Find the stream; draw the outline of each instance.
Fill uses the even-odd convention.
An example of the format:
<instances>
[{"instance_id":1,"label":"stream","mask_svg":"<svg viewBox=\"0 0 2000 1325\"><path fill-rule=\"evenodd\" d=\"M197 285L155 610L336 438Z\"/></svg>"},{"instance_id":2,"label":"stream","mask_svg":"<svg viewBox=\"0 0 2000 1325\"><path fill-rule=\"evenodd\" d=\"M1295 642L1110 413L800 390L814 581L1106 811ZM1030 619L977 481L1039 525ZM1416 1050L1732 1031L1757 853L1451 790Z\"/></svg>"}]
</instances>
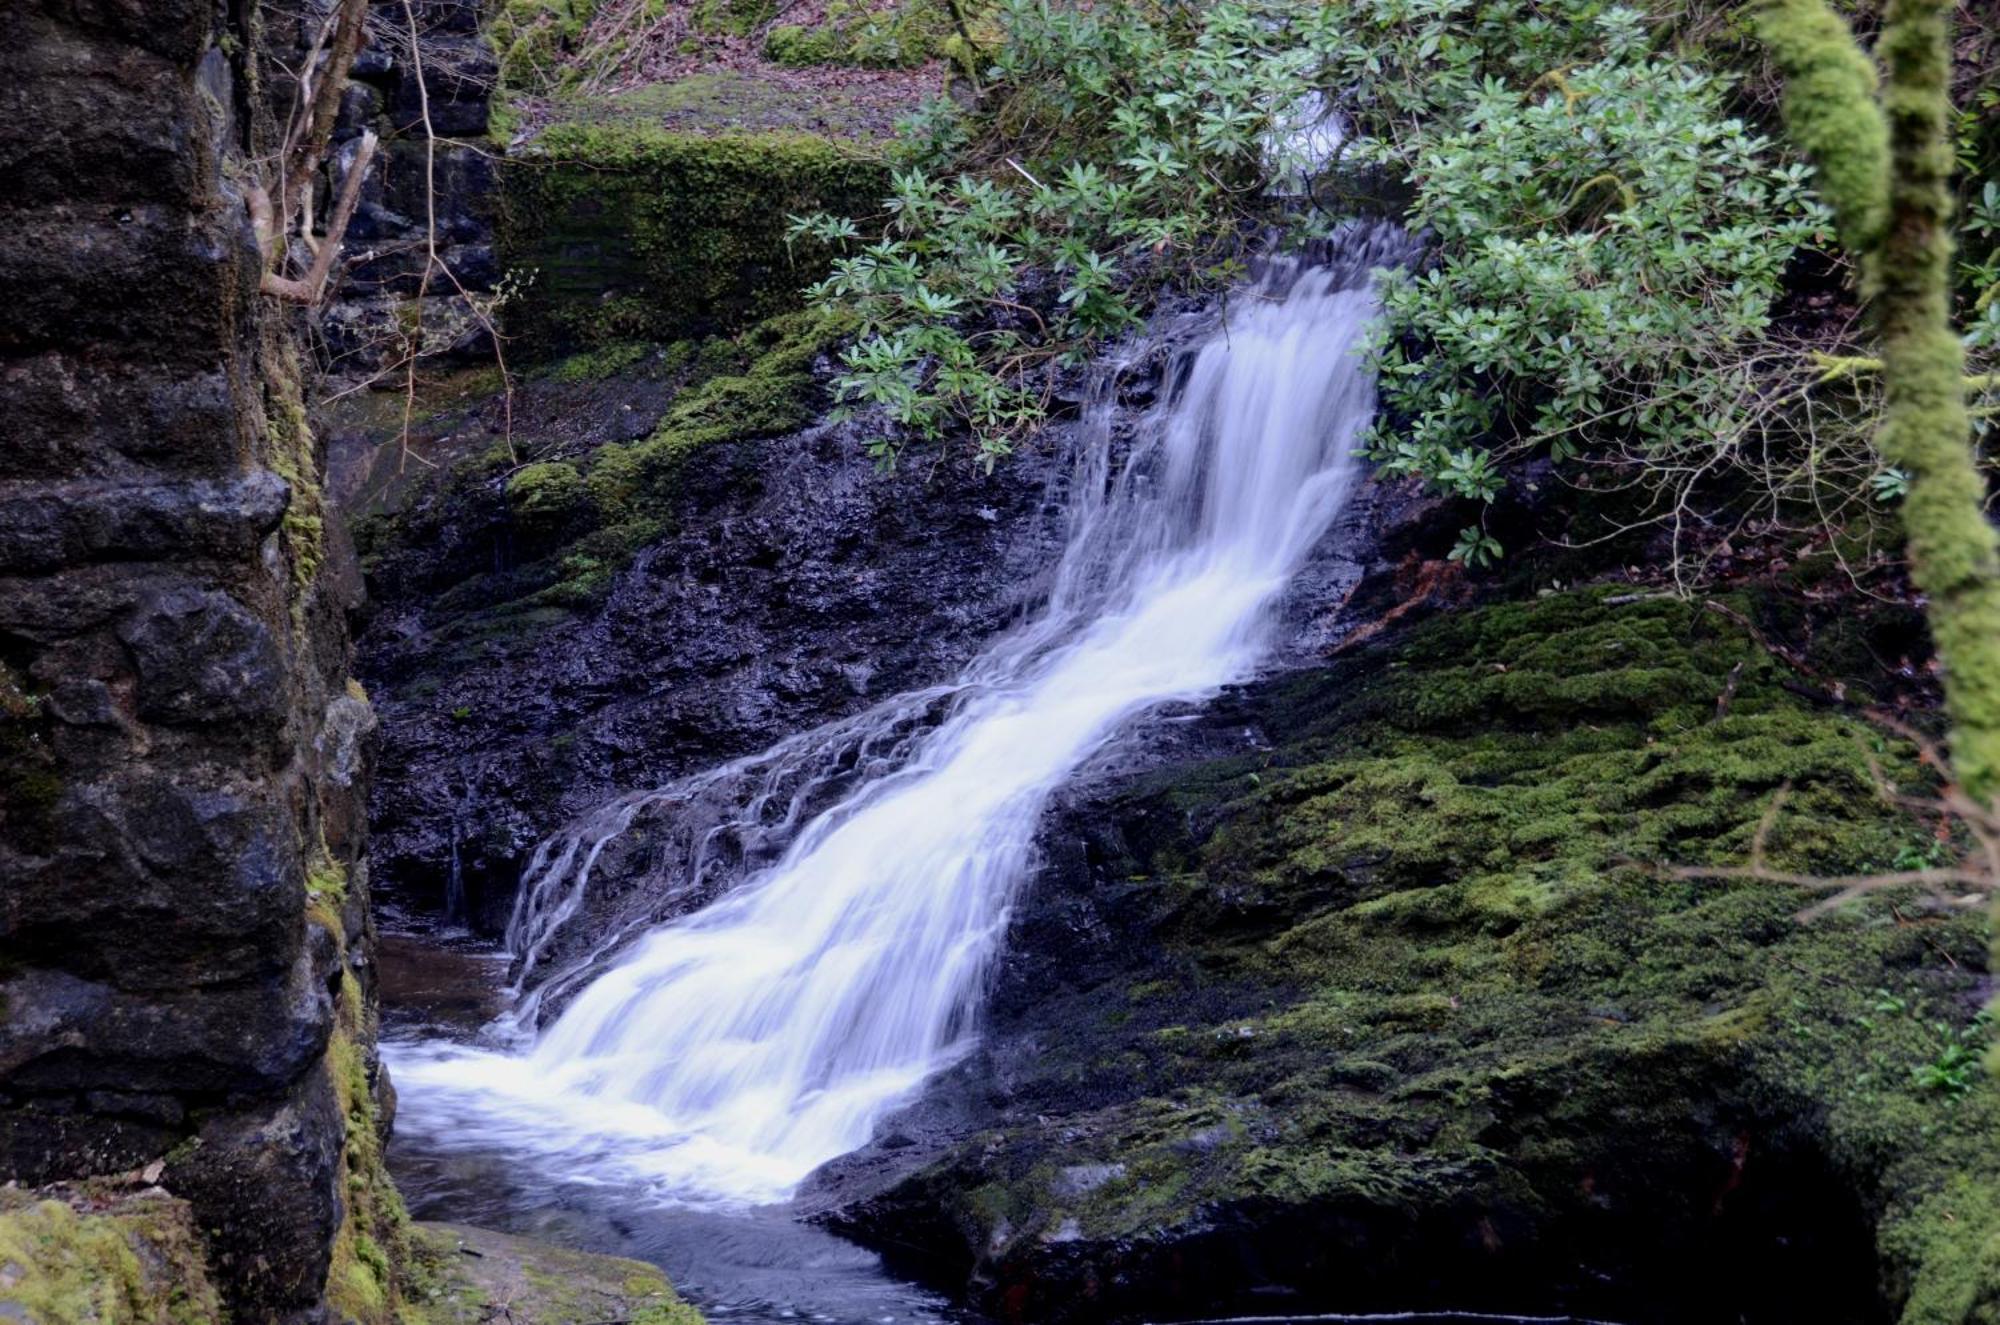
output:
<instances>
[{"instance_id":1,"label":"stream","mask_svg":"<svg viewBox=\"0 0 2000 1325\"><path fill-rule=\"evenodd\" d=\"M400 1089L396 1175L420 1215L471 1221L656 1261L716 1319L881 1322L958 1320L944 1303L889 1276L874 1255L790 1219L784 1203L815 1168L866 1143L880 1121L976 1043L982 995L1017 893L1035 869L1035 835L1051 795L1137 717L1167 704L1197 702L1253 674L1268 656L1283 591L1337 517L1356 479L1354 443L1373 415L1374 389L1358 349L1375 309L1370 273L1393 232L1357 229L1329 264L1279 259L1230 300L1227 319L1177 365L1127 452L1112 445L1113 392L1103 391L1071 487L1069 540L1042 613L991 643L954 682L895 698L763 753L601 806L542 844L530 865L504 951L387 946L385 1053ZM631 908L565 961L551 961L551 939L586 921L599 861L641 821L658 841ZM686 906L662 924L656 907L669 896Z\"/></svg>"},{"instance_id":2,"label":"stream","mask_svg":"<svg viewBox=\"0 0 2000 1325\"><path fill-rule=\"evenodd\" d=\"M809 1321L835 1325L979 1325L979 1318L890 1273L877 1254L791 1217L783 1206L725 1212L663 1205L638 1189L571 1179L560 1171L496 1149L436 1145L414 1128L398 1128L388 1158L399 1188L416 1218L469 1224L659 1265L711 1321L756 1325ZM508 957L504 950L457 932L426 928L406 917L387 917L379 943L385 1051L396 1056L426 1044L471 1040L502 1005Z\"/></svg>"}]
</instances>

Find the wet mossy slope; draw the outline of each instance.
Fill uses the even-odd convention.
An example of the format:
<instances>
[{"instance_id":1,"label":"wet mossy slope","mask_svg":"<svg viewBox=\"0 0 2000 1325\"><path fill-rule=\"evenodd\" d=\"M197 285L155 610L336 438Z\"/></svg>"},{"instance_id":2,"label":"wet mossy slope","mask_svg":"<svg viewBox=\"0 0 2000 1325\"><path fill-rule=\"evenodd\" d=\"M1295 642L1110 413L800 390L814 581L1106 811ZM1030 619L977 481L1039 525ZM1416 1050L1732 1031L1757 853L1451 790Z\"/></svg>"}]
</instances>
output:
<instances>
[{"instance_id":1,"label":"wet mossy slope","mask_svg":"<svg viewBox=\"0 0 2000 1325\"><path fill-rule=\"evenodd\" d=\"M1050 868L1020 909L984 1055L963 1068L965 1108L986 1121L912 1176L844 1208L840 1223L969 1281L1002 1314L1025 1321L1183 1315L1220 1308L1575 1310L1627 1321L2000 1320L1993 1149L2000 1109L1978 1069L1986 944L1984 920L1892 894L1802 924L1811 893L1749 878L1683 878L1665 866L1741 866L1776 795L1790 788L1765 841L1771 868L1825 875L1905 865L1929 849L1931 828L1881 806L1870 760L1914 790L1922 782L1906 748L1804 689L1726 616L1678 601L1582 592L1464 612L1336 666L1282 679L1221 707L1214 722L1263 733L1268 747L1088 798L1050 832ZM920 1111L897 1144L927 1139Z\"/></svg>"}]
</instances>

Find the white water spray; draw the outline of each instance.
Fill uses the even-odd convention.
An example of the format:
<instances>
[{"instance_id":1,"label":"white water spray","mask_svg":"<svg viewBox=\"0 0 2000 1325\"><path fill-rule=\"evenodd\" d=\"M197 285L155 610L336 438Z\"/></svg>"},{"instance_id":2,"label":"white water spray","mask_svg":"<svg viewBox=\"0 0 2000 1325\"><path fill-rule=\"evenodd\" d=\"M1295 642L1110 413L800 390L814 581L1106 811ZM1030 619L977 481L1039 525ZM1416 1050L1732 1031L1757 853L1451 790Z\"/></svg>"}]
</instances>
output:
<instances>
[{"instance_id":1,"label":"white water spray","mask_svg":"<svg viewBox=\"0 0 2000 1325\"><path fill-rule=\"evenodd\" d=\"M737 1205L784 1199L813 1168L866 1142L877 1121L971 1044L982 990L1016 891L1031 871L1034 834L1051 793L1136 714L1169 701L1197 700L1249 674L1265 654L1276 599L1340 509L1354 479L1353 440L1371 417L1374 391L1357 344L1374 308L1370 292L1325 269L1283 265L1245 294L1151 414L1114 480L1108 441L1086 453L1073 491L1072 535L1043 615L989 647L954 685L909 695L725 769L618 803L543 848L510 936L525 973L543 958L551 935L576 915L600 851L649 804L686 801L747 768L796 769L805 750L858 752L864 770L840 800L797 826L799 793L778 818L794 833L780 858L710 904L632 941L520 1055L445 1047L401 1049L393 1061L405 1103L401 1123L436 1144L515 1147L560 1158L571 1175L644 1179L678 1203ZM699 886L706 866L698 845L681 885ZM591 957L601 959L624 935L615 930ZM599 969L588 959L551 983Z\"/></svg>"}]
</instances>

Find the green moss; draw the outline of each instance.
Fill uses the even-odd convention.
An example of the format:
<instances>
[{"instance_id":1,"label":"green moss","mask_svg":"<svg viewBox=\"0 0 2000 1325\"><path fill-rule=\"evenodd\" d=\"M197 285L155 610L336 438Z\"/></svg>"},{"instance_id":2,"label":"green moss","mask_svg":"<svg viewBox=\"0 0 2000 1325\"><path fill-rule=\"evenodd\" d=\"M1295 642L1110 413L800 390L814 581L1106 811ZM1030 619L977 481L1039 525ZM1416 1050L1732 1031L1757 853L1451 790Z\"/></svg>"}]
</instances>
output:
<instances>
[{"instance_id":1,"label":"green moss","mask_svg":"<svg viewBox=\"0 0 2000 1325\"><path fill-rule=\"evenodd\" d=\"M574 49L596 8L596 0L505 0L491 19L486 32L499 61L502 88L541 93L561 84L568 72L563 65L563 57Z\"/></svg>"},{"instance_id":2,"label":"green moss","mask_svg":"<svg viewBox=\"0 0 2000 1325\"><path fill-rule=\"evenodd\" d=\"M776 63L796 67L801 67L833 63L839 58L843 48L837 34L826 28L808 28L796 25L783 25L773 29L767 37L764 50L766 58Z\"/></svg>"},{"instance_id":3,"label":"green moss","mask_svg":"<svg viewBox=\"0 0 2000 1325\"><path fill-rule=\"evenodd\" d=\"M1843 18L1820 0L1772 0L1759 9L1757 31L1786 75L1785 112L1788 125L1799 146L1818 163L1818 188L1836 214L1844 244L1857 253L1871 248L1879 237L1886 214L1884 187L1887 176L1888 140L1886 125L1876 105L1877 76L1874 65L1855 42Z\"/></svg>"},{"instance_id":4,"label":"green moss","mask_svg":"<svg viewBox=\"0 0 2000 1325\"><path fill-rule=\"evenodd\" d=\"M708 451L719 466L734 463L718 449L729 443L793 432L813 422L825 404L814 364L853 329L841 316L799 311L774 317L734 336L674 343L617 372L639 372L677 389L652 434L635 442L604 445L571 459L540 461L515 469L504 452L468 459L426 479L432 490L399 515L380 515L365 522L355 536L368 549L378 574L392 574L401 548L423 548L448 539L453 522L509 522L508 547L524 563L502 571L471 575L446 588L429 587L437 624L432 663L443 672L504 654L541 629L599 605L618 571L668 527L686 466ZM436 693L435 675L411 681L412 698ZM493 508L496 490L506 499L505 515Z\"/></svg>"},{"instance_id":5,"label":"green moss","mask_svg":"<svg viewBox=\"0 0 2000 1325\"><path fill-rule=\"evenodd\" d=\"M645 360L657 347L644 342L616 342L598 349L573 355L557 364L549 373L551 380L569 384L596 382L617 375Z\"/></svg>"},{"instance_id":6,"label":"green moss","mask_svg":"<svg viewBox=\"0 0 2000 1325\"><path fill-rule=\"evenodd\" d=\"M266 369L266 462L287 484L291 493L280 527L291 572L291 605L294 625L302 625L307 598L325 558L325 515L320 460L299 387L302 375L294 353L287 347L283 358Z\"/></svg>"},{"instance_id":7,"label":"green moss","mask_svg":"<svg viewBox=\"0 0 2000 1325\"><path fill-rule=\"evenodd\" d=\"M601 1325L605 1321L654 1322L658 1325L700 1325L702 1316L678 1297L664 1275L653 1267L630 1260L579 1252L486 1230L442 1225L418 1225L414 1245L432 1275L423 1313L430 1325L480 1325L501 1316L524 1325Z\"/></svg>"},{"instance_id":8,"label":"green moss","mask_svg":"<svg viewBox=\"0 0 2000 1325\"><path fill-rule=\"evenodd\" d=\"M888 7L865 0L830 0L820 22L814 26L786 25L775 27L766 35L764 54L773 62L792 66L835 65L870 68L911 68L948 53L952 43L962 44L944 4L923 0L908 0Z\"/></svg>"},{"instance_id":9,"label":"green moss","mask_svg":"<svg viewBox=\"0 0 2000 1325\"><path fill-rule=\"evenodd\" d=\"M739 438L776 435L805 426L815 416L816 392L811 373L814 360L852 328L841 316L806 311L769 320L720 351L742 365L740 371L718 373L677 399L649 438L635 444L603 447L595 455L586 479L589 493L610 523L643 518L664 494L679 466L704 447ZM714 353L703 355L710 369L720 366Z\"/></svg>"},{"instance_id":10,"label":"green moss","mask_svg":"<svg viewBox=\"0 0 2000 1325\"><path fill-rule=\"evenodd\" d=\"M813 245L786 246L787 216L825 210L851 215L868 213L886 185L883 164L820 137L780 134L706 137L617 124L569 124L548 131L510 170L502 211L500 242L508 266L536 270L514 325L529 354L633 340L669 341L713 330L732 330L800 304L800 291L823 272L829 253Z\"/></svg>"},{"instance_id":11,"label":"green moss","mask_svg":"<svg viewBox=\"0 0 2000 1325\"><path fill-rule=\"evenodd\" d=\"M1992 1325L2000 1320L2000 1197L1992 1185L1968 1176L1958 1176L1924 1199L1912 1213L1889 1226L1885 1240L1900 1262L1916 1267L1902 1319L1903 1325Z\"/></svg>"},{"instance_id":12,"label":"green moss","mask_svg":"<svg viewBox=\"0 0 2000 1325\"><path fill-rule=\"evenodd\" d=\"M1787 80L1785 117L1791 133L1812 157L1850 253L1862 268L1880 338L1885 396L1878 446L1884 460L1908 476L1909 491L1901 506L1914 584L1923 592L1952 724L1951 757L1954 774L1977 802L2000 808L2000 535L1987 515L1988 485L1980 467L1965 396L1965 346L1952 325L1953 5L1947 0L1888 0L1877 50L1888 76L1877 100L1873 64L1838 14L1821 0L1779 0L1759 26Z\"/></svg>"},{"instance_id":13,"label":"green moss","mask_svg":"<svg viewBox=\"0 0 2000 1325\"><path fill-rule=\"evenodd\" d=\"M1915 1321L1991 1318L1949 1312L1996 1297L1994 1211L1964 1193L2000 1190L2000 1093L1981 1081L1953 1094L1926 1084L1925 1070L1956 1044L1984 1044L1976 1009L1987 936L1979 915L1926 913L1907 898L1861 902L1810 925L1796 919L1815 894L1746 877L1689 877L1670 868L1743 865L1780 790L1786 799L1762 842L1771 868L1823 875L1886 868L1927 833L1875 797L1871 758L1912 787L1923 782L1909 751L1852 718L1807 706L1783 687L1789 677L1740 628L1690 604L1582 593L1458 613L1366 657L1290 679L1254 702L1276 751L1156 777L1109 810L1121 844L1094 874L1124 881L1102 904L1153 934L1130 977L1078 994L1043 1045L1048 1073L1124 1099L1061 1118L1059 1127L974 1139L964 1164L919 1180L987 1194L939 1197L1002 1260L1074 1223L1066 1236L1123 1245L1164 1228L1214 1226L1283 1209L1334 1209L1360 1227L1405 1228L1478 1210L1588 1261L1717 1219L1710 1181L1740 1134L1842 1183L1857 1222L1879 1210L1881 1261ZM1078 1165L1119 1166L1115 1179L1078 1185Z\"/></svg>"},{"instance_id":14,"label":"green moss","mask_svg":"<svg viewBox=\"0 0 2000 1325\"><path fill-rule=\"evenodd\" d=\"M84 1193L87 1214L63 1200L41 1198L11 1188L0 1190L0 1316L48 1325L191 1325L223 1319L220 1300L208 1274L191 1216L184 1202L162 1195L136 1196Z\"/></svg>"},{"instance_id":15,"label":"green moss","mask_svg":"<svg viewBox=\"0 0 2000 1325\"><path fill-rule=\"evenodd\" d=\"M353 978L342 980L333 1030L323 1062L346 1126L342 1149L343 1219L334 1241L325 1292L328 1305L340 1318L363 1325L405 1325L411 1305L426 1295L427 1283L421 1259L415 1252L409 1216L387 1170L367 1048L377 1037L375 1015ZM343 971L347 939L338 918L322 906L316 912L340 946Z\"/></svg>"},{"instance_id":16,"label":"green moss","mask_svg":"<svg viewBox=\"0 0 2000 1325\"><path fill-rule=\"evenodd\" d=\"M772 19L778 11L778 0L697 0L691 11L691 24L697 31L734 36L745 36Z\"/></svg>"},{"instance_id":17,"label":"green moss","mask_svg":"<svg viewBox=\"0 0 2000 1325\"><path fill-rule=\"evenodd\" d=\"M556 533L570 526L581 515L587 496L586 485L575 465L562 462L544 462L525 466L510 477L506 489L509 506L517 526L530 537L540 537Z\"/></svg>"}]
</instances>

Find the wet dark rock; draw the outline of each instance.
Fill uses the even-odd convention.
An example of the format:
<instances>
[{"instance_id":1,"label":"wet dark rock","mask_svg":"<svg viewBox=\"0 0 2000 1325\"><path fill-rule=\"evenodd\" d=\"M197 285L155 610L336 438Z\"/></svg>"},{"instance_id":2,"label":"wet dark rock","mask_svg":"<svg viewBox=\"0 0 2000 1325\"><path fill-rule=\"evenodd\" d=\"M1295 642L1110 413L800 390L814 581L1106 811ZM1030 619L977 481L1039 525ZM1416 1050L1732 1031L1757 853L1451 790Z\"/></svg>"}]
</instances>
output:
<instances>
[{"instance_id":1,"label":"wet dark rock","mask_svg":"<svg viewBox=\"0 0 2000 1325\"><path fill-rule=\"evenodd\" d=\"M317 961L308 957L289 972L224 990L181 996L158 990L127 991L46 969L30 973L10 983L10 995L23 1009L0 1031L0 1071L5 1073L9 1090L45 1097L66 1092L146 1092L216 1100L276 1092L296 1081L323 1054L332 1022L330 998ZM88 1044L89 1056L75 1052Z\"/></svg>"},{"instance_id":2,"label":"wet dark rock","mask_svg":"<svg viewBox=\"0 0 2000 1325\"><path fill-rule=\"evenodd\" d=\"M275 474L263 469L226 482L122 484L97 480L60 486L44 485L17 496L0 495L0 573L42 571L72 563L103 559L157 560L171 556L247 557L278 523L289 501L289 487Z\"/></svg>"},{"instance_id":3,"label":"wet dark rock","mask_svg":"<svg viewBox=\"0 0 2000 1325\"><path fill-rule=\"evenodd\" d=\"M20 5L0 19L0 43L10 52L8 77L0 83L0 118L35 125L35 132L8 136L0 145L0 199L12 204L54 197L129 205L140 202L190 203L213 184L213 162L190 150L191 142L207 138L211 112L171 57L131 48L111 57L82 35L64 33L57 22Z\"/></svg>"},{"instance_id":4,"label":"wet dark rock","mask_svg":"<svg viewBox=\"0 0 2000 1325\"><path fill-rule=\"evenodd\" d=\"M144 478L149 461L168 456L194 473L216 476L226 473L235 455L233 403L226 375L218 365L199 369L165 368L141 363L109 364L98 355L54 351L0 361L0 416L8 420L9 445L0 457L0 477L8 480L82 476Z\"/></svg>"},{"instance_id":5,"label":"wet dark rock","mask_svg":"<svg viewBox=\"0 0 2000 1325\"><path fill-rule=\"evenodd\" d=\"M341 1217L350 1145L329 1067L366 1065L370 967L362 827L369 726L360 695L347 689L347 616L356 590L342 536L322 519L312 439L294 426L304 411L295 312L258 294L261 266L242 189L276 150L281 100L244 95L294 66L301 13L278 5L72 0L0 8L0 1183L10 1249L28 1245L17 1221L57 1220L15 1185L61 1183L85 1220L99 1218L110 1190L167 1158L175 1247L136 1239L107 1270L130 1296L116 1308L151 1317L318 1320ZM159 1282L207 1259L218 1280ZM109 1281L84 1283L93 1302L121 1293Z\"/></svg>"},{"instance_id":6,"label":"wet dark rock","mask_svg":"<svg viewBox=\"0 0 2000 1325\"><path fill-rule=\"evenodd\" d=\"M392 100L390 122L399 132L422 135L426 126L438 137L480 136L487 132L492 94L499 67L488 43L476 36L457 36L432 33L424 43L424 66L420 80L415 67L403 70Z\"/></svg>"},{"instance_id":7,"label":"wet dark rock","mask_svg":"<svg viewBox=\"0 0 2000 1325\"><path fill-rule=\"evenodd\" d=\"M443 608L447 588L507 557L514 535L503 505L478 506L472 493L438 523L451 531L442 542L399 556L393 578L377 577L375 611L366 633L364 678L377 698L386 731L372 826L380 880L391 893L428 908L439 905L455 860L483 925L503 918L529 850L572 815L611 797L721 762L909 687L945 678L1029 604L1061 535L1044 495L1065 469L1056 445L986 475L957 460L880 475L857 428L821 428L802 435L718 445L689 464L672 509L659 513L674 532L644 550L597 606L484 624Z\"/></svg>"},{"instance_id":8,"label":"wet dark rock","mask_svg":"<svg viewBox=\"0 0 2000 1325\"><path fill-rule=\"evenodd\" d=\"M50 814L59 845L9 871L8 894L0 910L0 937L23 958L60 960L65 968L118 979L127 988L165 988L225 984L282 969L296 941L304 891L295 859L289 857L283 806L226 787L206 789L157 775L75 787L62 794Z\"/></svg>"},{"instance_id":9,"label":"wet dark rock","mask_svg":"<svg viewBox=\"0 0 2000 1325\"><path fill-rule=\"evenodd\" d=\"M343 1211L342 1158L346 1127L332 1081L323 1069L308 1072L286 1096L259 1108L219 1115L201 1129L186 1158L170 1162L164 1179L170 1190L185 1196L201 1214L215 1273L230 1289L238 1311L272 1315L316 1301L323 1292Z\"/></svg>"},{"instance_id":10,"label":"wet dark rock","mask_svg":"<svg viewBox=\"0 0 2000 1325\"><path fill-rule=\"evenodd\" d=\"M280 655L267 626L232 598L220 592L173 588L146 597L120 626L119 637L132 652L139 682L137 706L141 718L172 723L206 723L248 720L275 715L284 702Z\"/></svg>"}]
</instances>

